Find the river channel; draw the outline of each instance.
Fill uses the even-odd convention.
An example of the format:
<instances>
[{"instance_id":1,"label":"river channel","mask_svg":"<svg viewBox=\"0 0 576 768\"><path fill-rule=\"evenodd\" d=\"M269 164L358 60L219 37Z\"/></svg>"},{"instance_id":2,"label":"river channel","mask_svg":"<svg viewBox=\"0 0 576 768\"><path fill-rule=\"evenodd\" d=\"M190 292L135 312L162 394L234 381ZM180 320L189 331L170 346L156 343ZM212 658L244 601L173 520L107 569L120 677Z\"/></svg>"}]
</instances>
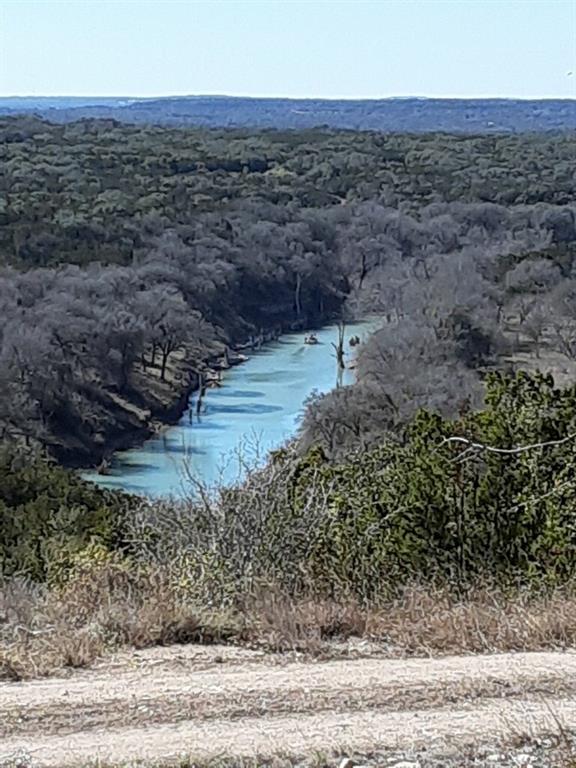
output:
<instances>
[{"instance_id":1,"label":"river channel","mask_svg":"<svg viewBox=\"0 0 576 768\"><path fill-rule=\"evenodd\" d=\"M248 361L223 373L221 387L207 390L200 417L196 418L194 394L189 408L177 425L167 428L138 448L119 452L113 458L108 475L86 472L84 477L107 487L153 497L185 495L190 492L189 474L211 485L221 482L230 483L241 478L244 469L239 457L251 464L263 460L268 451L278 447L295 434L305 401L314 390L325 394L337 385L337 368L332 343L338 340L337 326L328 326L316 332L319 344L309 345L303 343L307 334L303 332L287 334L251 353ZM369 321L346 326L346 360L351 361L353 352L348 343L351 336L358 335L363 340L374 328L374 322ZM355 371L347 367L343 374L343 384L352 383Z\"/></svg>"}]
</instances>

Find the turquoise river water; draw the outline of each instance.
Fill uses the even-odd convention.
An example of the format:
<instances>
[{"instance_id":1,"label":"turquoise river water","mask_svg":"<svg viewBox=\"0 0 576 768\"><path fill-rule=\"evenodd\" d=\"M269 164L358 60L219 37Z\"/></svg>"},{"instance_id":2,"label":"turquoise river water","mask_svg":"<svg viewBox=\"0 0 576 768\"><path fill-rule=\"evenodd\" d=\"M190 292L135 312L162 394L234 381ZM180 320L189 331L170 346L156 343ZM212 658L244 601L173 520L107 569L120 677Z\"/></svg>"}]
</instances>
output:
<instances>
[{"instance_id":1,"label":"turquoise river water","mask_svg":"<svg viewBox=\"0 0 576 768\"><path fill-rule=\"evenodd\" d=\"M181 496L190 491L190 484L187 478L190 474L208 484L235 482L243 473L241 456L251 464L264 458L268 451L278 447L295 433L305 400L314 390L324 393L335 387L337 382L337 369L332 342L337 342L337 326L330 326L316 332L319 345L304 344L305 333L288 334L252 353L246 362L223 373L222 387L207 390L201 417L197 419L194 406L195 394L191 399L191 407L177 425L168 428L139 447L115 454L108 475L86 472L83 476L103 486L155 497L168 495ZM372 321L346 326L347 360L352 359L348 341L353 334L363 338L375 328ZM347 368L343 375L343 384L353 382L354 372Z\"/></svg>"}]
</instances>

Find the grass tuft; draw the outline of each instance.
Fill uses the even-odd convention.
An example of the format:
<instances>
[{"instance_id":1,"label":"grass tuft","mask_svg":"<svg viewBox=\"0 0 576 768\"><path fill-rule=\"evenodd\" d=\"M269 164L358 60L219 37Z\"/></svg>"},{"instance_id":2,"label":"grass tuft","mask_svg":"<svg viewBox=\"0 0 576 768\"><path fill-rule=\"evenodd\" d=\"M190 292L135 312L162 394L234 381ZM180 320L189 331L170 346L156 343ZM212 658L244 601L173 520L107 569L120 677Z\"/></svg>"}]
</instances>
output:
<instances>
[{"instance_id":1,"label":"grass tuft","mask_svg":"<svg viewBox=\"0 0 576 768\"><path fill-rule=\"evenodd\" d=\"M122 647L141 648L179 643L236 643L262 647L277 652L296 651L316 655L338 655L362 651L390 656L525 651L566 648L576 646L576 590L570 587L558 588L537 596L520 589L510 594L486 587L470 591L465 598L454 596L449 590L414 586L404 590L398 598L381 604L364 606L355 601L289 597L272 588L244 598L242 605L206 608L180 588L168 566L134 567L129 573L114 563L85 568L63 586L52 587L15 580L0 587L0 677L7 680L19 680L62 672L67 668L86 668L108 653ZM348 643L353 637L367 643L352 646Z\"/></svg>"}]
</instances>

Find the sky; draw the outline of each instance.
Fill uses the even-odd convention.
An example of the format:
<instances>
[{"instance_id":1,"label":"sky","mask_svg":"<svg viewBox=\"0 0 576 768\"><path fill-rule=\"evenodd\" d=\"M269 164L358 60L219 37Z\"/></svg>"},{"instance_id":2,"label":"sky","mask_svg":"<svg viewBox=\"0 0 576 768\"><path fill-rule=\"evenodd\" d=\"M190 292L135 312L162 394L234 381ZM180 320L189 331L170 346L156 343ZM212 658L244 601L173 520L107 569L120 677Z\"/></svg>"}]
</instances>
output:
<instances>
[{"instance_id":1,"label":"sky","mask_svg":"<svg viewBox=\"0 0 576 768\"><path fill-rule=\"evenodd\" d=\"M379 98L397 96L576 98L576 0L0 0L0 96L27 95L143 96L194 94L343 98Z\"/></svg>"}]
</instances>

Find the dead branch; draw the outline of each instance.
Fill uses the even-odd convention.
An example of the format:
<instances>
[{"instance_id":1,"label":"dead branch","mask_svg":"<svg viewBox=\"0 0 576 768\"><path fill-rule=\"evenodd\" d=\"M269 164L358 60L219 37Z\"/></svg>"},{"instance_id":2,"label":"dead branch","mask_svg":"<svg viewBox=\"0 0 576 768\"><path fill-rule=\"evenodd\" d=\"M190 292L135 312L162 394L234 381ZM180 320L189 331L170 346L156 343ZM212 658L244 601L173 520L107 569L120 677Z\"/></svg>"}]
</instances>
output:
<instances>
[{"instance_id":1,"label":"dead branch","mask_svg":"<svg viewBox=\"0 0 576 768\"><path fill-rule=\"evenodd\" d=\"M457 443L467 446L465 450L457 457L459 461L472 452L487 452L502 455L514 455L537 449L563 445L576 439L576 433L573 433L561 439L536 443L510 448L500 448L472 441L464 437L456 436L446 438L440 443L439 448L442 448L444 445Z\"/></svg>"}]
</instances>

